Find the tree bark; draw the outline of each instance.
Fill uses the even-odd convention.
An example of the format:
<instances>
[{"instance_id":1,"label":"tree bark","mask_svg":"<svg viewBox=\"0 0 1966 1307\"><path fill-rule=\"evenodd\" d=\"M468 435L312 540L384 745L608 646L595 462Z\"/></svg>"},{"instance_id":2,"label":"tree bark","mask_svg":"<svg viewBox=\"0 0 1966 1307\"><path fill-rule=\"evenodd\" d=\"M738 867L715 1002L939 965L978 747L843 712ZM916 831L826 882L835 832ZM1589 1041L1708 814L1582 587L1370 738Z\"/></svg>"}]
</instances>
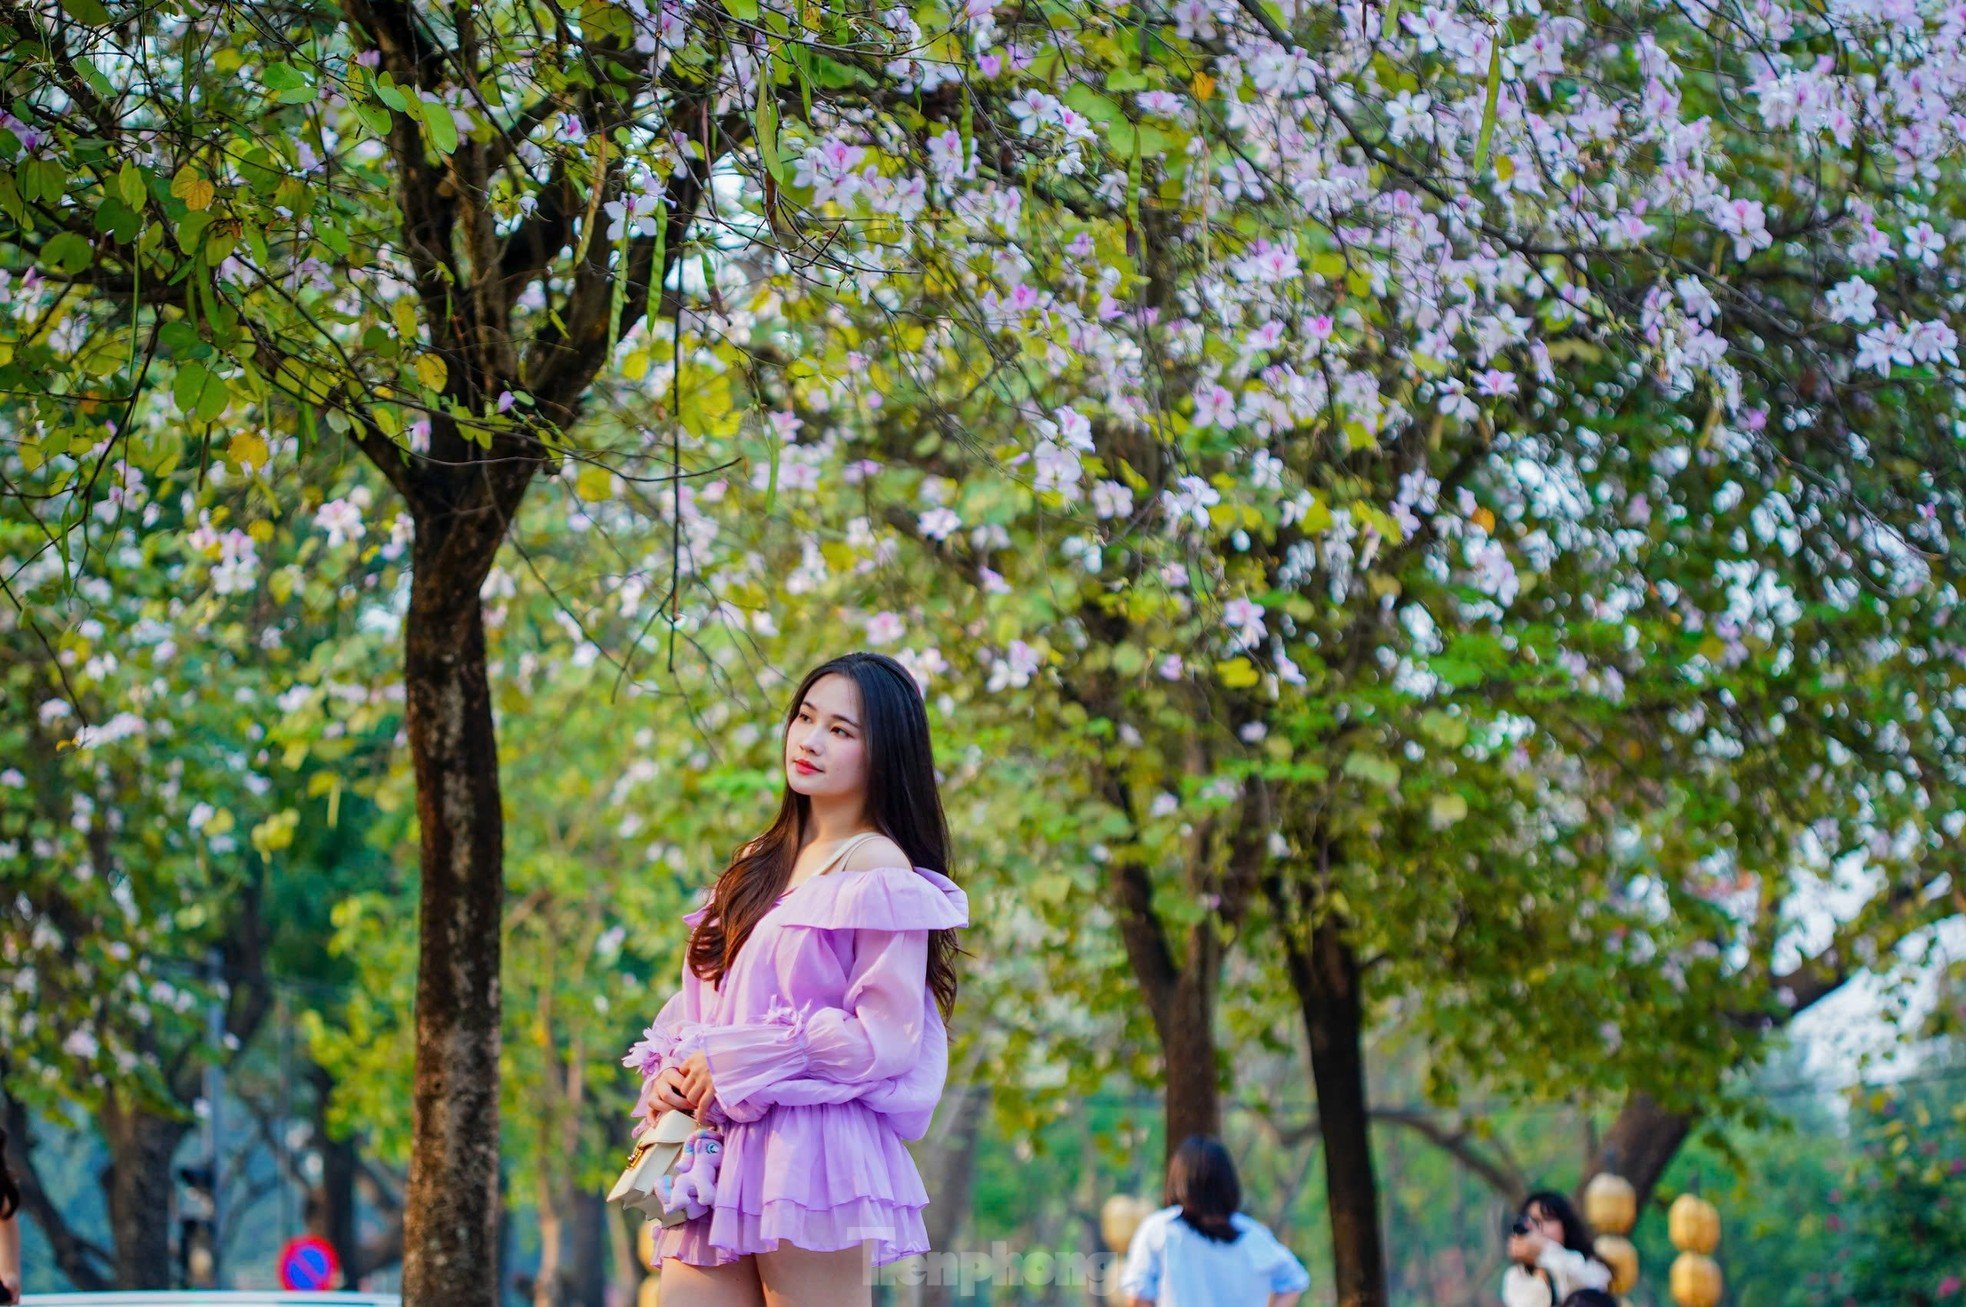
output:
<instances>
[{"instance_id":1,"label":"tree bark","mask_svg":"<svg viewBox=\"0 0 1966 1307\"><path fill-rule=\"evenodd\" d=\"M1177 960L1153 905L1151 884L1145 868L1117 861L1111 872L1121 938L1152 1018L1161 1049L1164 1072L1164 1157L1169 1160L1181 1141L1191 1134L1220 1135L1220 1111L1213 1022L1214 1001L1221 954L1213 923L1205 921L1189 932L1183 956Z\"/></svg>"},{"instance_id":2,"label":"tree bark","mask_svg":"<svg viewBox=\"0 0 1966 1307\"><path fill-rule=\"evenodd\" d=\"M943 1110L949 1113L947 1129L932 1135L923 1178L931 1200L924 1217L930 1249L939 1254L954 1252L953 1244L971 1209L974 1162L989 1101L988 1086L971 1082L945 1096ZM956 1285L944 1281L920 1285L913 1299L922 1307L952 1307Z\"/></svg>"},{"instance_id":3,"label":"tree bark","mask_svg":"<svg viewBox=\"0 0 1966 1307\"><path fill-rule=\"evenodd\" d=\"M334 1082L325 1069L316 1064L310 1066L306 1074L314 1094L312 1129L322 1166L321 1181L308 1192L304 1217L309 1232L331 1243L344 1270L345 1287L352 1288L359 1279L362 1259L356 1220L357 1143L352 1136L336 1140L328 1131L327 1116Z\"/></svg>"},{"instance_id":4,"label":"tree bark","mask_svg":"<svg viewBox=\"0 0 1966 1307\"><path fill-rule=\"evenodd\" d=\"M533 1280L532 1307L562 1307L565 1287L562 1282L562 1244L566 1231L566 1210L561 1200L569 1197L546 1179L543 1173L535 1187L538 1195L537 1218L540 1246L540 1260ZM542 1173L548 1169L543 1159L540 1165Z\"/></svg>"},{"instance_id":5,"label":"tree bark","mask_svg":"<svg viewBox=\"0 0 1966 1307\"><path fill-rule=\"evenodd\" d=\"M1594 1158L1586 1170L1582 1183L1601 1172L1612 1172L1625 1178L1636 1190L1641 1207L1648 1202L1656 1186L1697 1121L1693 1115L1669 1111L1641 1091L1629 1094L1615 1121L1602 1138Z\"/></svg>"},{"instance_id":6,"label":"tree bark","mask_svg":"<svg viewBox=\"0 0 1966 1307\"><path fill-rule=\"evenodd\" d=\"M1213 1023L1217 977L1213 966L1191 965L1183 969L1166 996L1157 1024L1163 1049L1164 1083L1165 1161L1170 1159L1182 1140L1193 1134L1221 1136L1221 1106L1217 1075L1216 1039Z\"/></svg>"},{"instance_id":7,"label":"tree bark","mask_svg":"<svg viewBox=\"0 0 1966 1307\"><path fill-rule=\"evenodd\" d=\"M402 1296L408 1307L490 1306L499 1302L499 1109L502 820L499 777L480 591L504 528L482 520L494 511L487 505L460 529L457 518L418 514L412 590L405 635L406 721L416 786L422 872L412 1129L415 1142L407 1185Z\"/></svg>"},{"instance_id":8,"label":"tree bark","mask_svg":"<svg viewBox=\"0 0 1966 1307\"><path fill-rule=\"evenodd\" d=\"M169 1290L173 1285L171 1252L173 1179L172 1158L189 1128L184 1122L156 1114L111 1095L97 1118L110 1152L110 1162L101 1175L114 1247L114 1288L137 1290Z\"/></svg>"},{"instance_id":9,"label":"tree bark","mask_svg":"<svg viewBox=\"0 0 1966 1307\"><path fill-rule=\"evenodd\" d=\"M7 1166L19 1185L21 1197L20 1214L33 1218L48 1242L55 1266L77 1291L94 1292L111 1288L112 1253L87 1240L68 1224L62 1212L43 1187L34 1157L35 1139L33 1119L24 1105L9 1094L0 1078L0 1109L4 1109L6 1143L0 1164ZM5 1071L5 1059L0 1056L0 1075Z\"/></svg>"},{"instance_id":10,"label":"tree bark","mask_svg":"<svg viewBox=\"0 0 1966 1307\"><path fill-rule=\"evenodd\" d=\"M1327 913L1305 942L1289 929L1284 930L1287 970L1298 1000L1307 1036L1321 1128L1334 1259L1336 1300L1340 1307L1387 1307L1388 1297L1383 1243L1378 1218L1377 1182L1371 1152L1369 1110L1363 1048L1363 1004L1358 959L1342 933L1342 921Z\"/></svg>"},{"instance_id":11,"label":"tree bark","mask_svg":"<svg viewBox=\"0 0 1966 1307\"><path fill-rule=\"evenodd\" d=\"M603 1195L597 1191L577 1188L572 1195L569 1229L570 1264L563 1273L567 1302L573 1307L606 1307L609 1266L606 1225L609 1214Z\"/></svg>"}]
</instances>

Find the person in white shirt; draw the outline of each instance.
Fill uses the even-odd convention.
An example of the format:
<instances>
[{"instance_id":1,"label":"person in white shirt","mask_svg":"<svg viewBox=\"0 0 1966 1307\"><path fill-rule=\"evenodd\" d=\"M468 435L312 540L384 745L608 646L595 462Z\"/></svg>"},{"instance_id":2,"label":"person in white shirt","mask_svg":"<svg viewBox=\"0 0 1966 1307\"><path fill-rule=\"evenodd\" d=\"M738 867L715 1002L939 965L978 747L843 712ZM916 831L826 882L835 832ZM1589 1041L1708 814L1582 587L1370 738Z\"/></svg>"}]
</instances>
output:
<instances>
[{"instance_id":1,"label":"person in white shirt","mask_svg":"<svg viewBox=\"0 0 1966 1307\"><path fill-rule=\"evenodd\" d=\"M1518 1211L1527 1232L1510 1234L1507 1251L1512 1264L1505 1273L1502 1294L1506 1307L1556 1307L1578 1290L1606 1290L1613 1279L1610 1267L1596 1257L1591 1230L1564 1196L1548 1190L1529 1194Z\"/></svg>"},{"instance_id":2,"label":"person in white shirt","mask_svg":"<svg viewBox=\"0 0 1966 1307\"><path fill-rule=\"evenodd\" d=\"M1240 1183L1227 1149L1213 1137L1195 1134L1182 1142L1169 1162L1162 1208L1144 1219L1131 1240L1119 1284L1131 1307L1292 1307L1311 1281L1305 1267L1262 1223L1240 1212Z\"/></svg>"}]
</instances>

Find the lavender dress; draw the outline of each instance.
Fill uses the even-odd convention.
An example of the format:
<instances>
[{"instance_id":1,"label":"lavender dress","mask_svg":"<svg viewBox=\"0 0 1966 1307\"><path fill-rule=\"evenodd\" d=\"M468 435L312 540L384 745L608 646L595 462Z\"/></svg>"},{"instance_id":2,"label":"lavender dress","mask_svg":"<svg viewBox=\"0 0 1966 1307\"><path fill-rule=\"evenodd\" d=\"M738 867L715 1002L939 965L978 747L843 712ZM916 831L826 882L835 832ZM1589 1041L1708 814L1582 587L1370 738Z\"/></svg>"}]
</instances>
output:
<instances>
[{"instance_id":1,"label":"lavender dress","mask_svg":"<svg viewBox=\"0 0 1966 1307\"><path fill-rule=\"evenodd\" d=\"M625 1061L645 1077L636 1117L647 1112L656 1075L701 1050L710 1068L714 1088L698 1119L721 1127L724 1141L711 1211L657 1232L655 1258L711 1267L775 1248L781 1239L808 1250L837 1250L871 1238L875 1267L929 1249L921 1212L929 1200L904 1141L924 1137L947 1075L946 1028L925 983L929 931L968 925L967 896L952 880L929 868L888 866L811 875L780 898L754 927L720 986L705 983L684 964L682 983ZM693 929L708 910L706 904L682 918Z\"/></svg>"}]
</instances>

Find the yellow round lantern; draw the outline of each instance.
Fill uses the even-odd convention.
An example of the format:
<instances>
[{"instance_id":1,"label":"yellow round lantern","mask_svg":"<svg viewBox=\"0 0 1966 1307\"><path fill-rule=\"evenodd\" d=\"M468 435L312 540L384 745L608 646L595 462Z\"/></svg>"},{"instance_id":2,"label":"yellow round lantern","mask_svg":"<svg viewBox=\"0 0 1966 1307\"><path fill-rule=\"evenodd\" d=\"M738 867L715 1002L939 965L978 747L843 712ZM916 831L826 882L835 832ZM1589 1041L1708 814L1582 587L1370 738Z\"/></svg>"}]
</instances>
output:
<instances>
[{"instance_id":1,"label":"yellow round lantern","mask_svg":"<svg viewBox=\"0 0 1966 1307\"><path fill-rule=\"evenodd\" d=\"M1129 1195L1113 1195L1103 1204L1100 1215L1100 1227L1102 1238L1110 1250L1116 1253L1126 1252L1139 1225L1152 1210L1145 1200Z\"/></svg>"},{"instance_id":2,"label":"yellow round lantern","mask_svg":"<svg viewBox=\"0 0 1966 1307\"><path fill-rule=\"evenodd\" d=\"M1639 1260L1637 1250L1631 1242L1619 1234L1597 1236L1594 1245L1596 1254L1612 1271L1611 1293L1621 1296L1629 1292L1637 1281L1639 1273Z\"/></svg>"},{"instance_id":3,"label":"yellow round lantern","mask_svg":"<svg viewBox=\"0 0 1966 1307\"><path fill-rule=\"evenodd\" d=\"M1717 1249L1720 1239L1719 1215L1715 1206L1692 1194L1682 1194L1670 1207L1668 1215L1668 1233L1673 1246L1682 1252L1710 1255Z\"/></svg>"},{"instance_id":4,"label":"yellow round lantern","mask_svg":"<svg viewBox=\"0 0 1966 1307\"><path fill-rule=\"evenodd\" d=\"M655 1237L661 1227L654 1221L645 1221L638 1230L636 1241L637 1256L641 1268L645 1270L653 1269L655 1254Z\"/></svg>"},{"instance_id":5,"label":"yellow round lantern","mask_svg":"<svg viewBox=\"0 0 1966 1307\"><path fill-rule=\"evenodd\" d=\"M1609 1173L1600 1173L1591 1179L1583 1194L1586 1220L1595 1231L1612 1235L1628 1235L1634 1226L1637 1218L1637 1197L1634 1187L1622 1177Z\"/></svg>"},{"instance_id":6,"label":"yellow round lantern","mask_svg":"<svg viewBox=\"0 0 1966 1307\"><path fill-rule=\"evenodd\" d=\"M1717 1263L1709 1256L1695 1252L1681 1252L1671 1267L1669 1283L1671 1298L1680 1307L1717 1307L1721 1299L1723 1287L1722 1273Z\"/></svg>"}]
</instances>

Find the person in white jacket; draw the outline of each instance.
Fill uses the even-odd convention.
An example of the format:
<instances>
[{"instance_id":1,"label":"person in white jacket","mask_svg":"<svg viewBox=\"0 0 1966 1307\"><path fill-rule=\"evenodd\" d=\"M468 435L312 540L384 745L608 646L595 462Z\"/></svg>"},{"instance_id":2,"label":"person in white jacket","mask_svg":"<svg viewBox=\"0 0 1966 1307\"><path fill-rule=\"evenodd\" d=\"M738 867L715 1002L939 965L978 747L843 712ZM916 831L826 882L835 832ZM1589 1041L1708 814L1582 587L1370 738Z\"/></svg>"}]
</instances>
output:
<instances>
[{"instance_id":1,"label":"person in white jacket","mask_svg":"<svg viewBox=\"0 0 1966 1307\"><path fill-rule=\"evenodd\" d=\"M1537 1191L1526 1198L1518 1211L1528 1227L1527 1233L1510 1233L1507 1250L1511 1263L1504 1277L1502 1294L1505 1307L1557 1307L1574 1292L1584 1289L1607 1290L1613 1278L1609 1267L1595 1255L1593 1233L1564 1196L1551 1191Z\"/></svg>"},{"instance_id":2,"label":"person in white jacket","mask_svg":"<svg viewBox=\"0 0 1966 1307\"><path fill-rule=\"evenodd\" d=\"M1164 1192L1165 1206L1143 1219L1132 1238L1119 1283L1127 1307L1293 1307L1311 1280L1302 1262L1263 1224L1240 1210L1240 1185L1229 1151L1213 1136L1193 1135L1184 1140L1170 1160Z\"/></svg>"}]
</instances>

